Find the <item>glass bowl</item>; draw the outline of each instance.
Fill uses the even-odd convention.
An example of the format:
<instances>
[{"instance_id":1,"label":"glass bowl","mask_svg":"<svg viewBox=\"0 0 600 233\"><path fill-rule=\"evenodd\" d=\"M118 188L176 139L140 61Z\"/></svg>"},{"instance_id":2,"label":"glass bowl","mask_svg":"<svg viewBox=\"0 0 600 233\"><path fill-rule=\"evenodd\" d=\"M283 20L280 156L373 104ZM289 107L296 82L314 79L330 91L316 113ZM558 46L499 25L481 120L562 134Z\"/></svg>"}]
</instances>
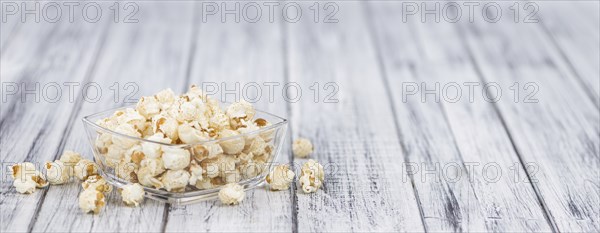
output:
<instances>
[{"instance_id":1,"label":"glass bowl","mask_svg":"<svg viewBox=\"0 0 600 233\"><path fill-rule=\"evenodd\" d=\"M271 170L284 141L287 127L287 120L264 111L256 110L255 119L264 119L271 125L265 125L256 130L242 133L235 136L227 137L190 144L169 144L131 136L119 133L96 124L98 120L111 116L116 111L135 107L129 106L109 110L87 116L83 118L85 130L93 152L94 160L98 165L101 175L111 184L119 188L126 184L141 183L146 192L146 197L163 202L175 204L187 204L209 199L216 197L221 186L227 183L237 182L247 190L261 185L264 181L266 176Z\"/></svg>"}]
</instances>

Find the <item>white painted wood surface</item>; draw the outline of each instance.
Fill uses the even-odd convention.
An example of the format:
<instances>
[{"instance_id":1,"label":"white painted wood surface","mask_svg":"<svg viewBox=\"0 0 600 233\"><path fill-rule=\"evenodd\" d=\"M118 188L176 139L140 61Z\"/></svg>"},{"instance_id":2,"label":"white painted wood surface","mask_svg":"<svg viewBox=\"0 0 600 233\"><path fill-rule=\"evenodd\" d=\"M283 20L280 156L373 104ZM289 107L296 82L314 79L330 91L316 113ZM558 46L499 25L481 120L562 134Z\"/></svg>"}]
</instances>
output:
<instances>
[{"instance_id":1,"label":"white painted wood surface","mask_svg":"<svg viewBox=\"0 0 600 233\"><path fill-rule=\"evenodd\" d=\"M449 231L564 231L600 232L600 173L600 117L598 112L599 80L599 11L597 2L540 2L540 24L516 24L507 20L492 24L480 20L473 23L421 23L418 16L403 24L401 2L337 2L339 23L314 23L309 7L315 2L298 2L305 13L299 22L289 24L277 14L273 23L221 22L218 15L203 23L201 2L185 1L140 1L139 24L112 23L110 16L101 22L21 23L17 20L2 23L0 33L0 77L3 85L10 82L42 85L52 82L98 83L104 92L102 98L96 103L82 100L80 88L73 102L64 98L58 102L22 100L20 96L8 96L0 109L0 159L3 163L2 178L6 177L6 163L29 161L41 163L55 159L65 149L78 150L91 159L91 151L84 136L81 118L94 112L126 104L122 99L130 92L122 87L132 81L140 88L133 99L169 87L180 93L190 84L217 84L232 88L239 82L241 88L250 83L278 82L273 103L269 103L265 87L257 107L286 117L290 120L288 141L277 162L295 164L296 175L305 160L291 157L290 140L301 136L311 139L316 147L312 158L327 166L325 188L314 194L304 194L296 188L286 191L272 192L263 187L247 192L246 200L238 206L224 206L215 200L184 206L174 206L147 200L140 209L123 206L116 191L109 195L107 205L100 215L82 214L77 205L77 196L81 189L78 182L46 188L31 195L20 195L13 189L11 179L3 179L0 191L0 232L201 232L214 231L243 232ZM430 90L436 83L497 82L504 92L501 101L494 103L485 102L479 94L471 104L465 95L457 102L421 100L420 93L403 100L402 83L425 83ZM538 103L514 103L510 87L515 82L534 82L539 86ZM296 81L302 89L304 96L297 102L284 101L281 94L283 84ZM322 89L328 81L338 85L337 103L324 103L325 95L333 89ZM482 168L489 163L503 172L497 181L489 182L496 174ZM317 81L320 85L320 95L316 104L310 87ZM120 85L120 95L116 102L110 88L117 81ZM508 18L512 17L508 8L513 2L499 2ZM414 165L419 169L411 177L406 170ZM478 165L469 170L464 163ZM105 9L113 2L103 2Z\"/></svg>"},{"instance_id":2,"label":"white painted wood surface","mask_svg":"<svg viewBox=\"0 0 600 233\"><path fill-rule=\"evenodd\" d=\"M544 217L544 213L527 178L515 181L512 173L525 175L524 171L498 116L491 104L483 100L480 95L470 95L463 91L459 101L453 91L443 92L437 101L434 95L428 94L424 100L421 93L403 96L402 92L390 88L391 96L402 136L402 142L408 154L409 160L416 169L414 180L419 196L427 230L434 231L492 231L501 232L550 231L550 226ZM381 57L382 64L389 87L401 87L405 85L424 85L429 91L439 85L438 89L452 85L463 86L465 82L479 83L478 75L458 37L454 23L444 22L438 23L409 20L405 27L395 27L397 22L402 22L402 17L396 14L402 7L400 3L369 4L367 10L373 18L373 25Z\"/></svg>"}]
</instances>

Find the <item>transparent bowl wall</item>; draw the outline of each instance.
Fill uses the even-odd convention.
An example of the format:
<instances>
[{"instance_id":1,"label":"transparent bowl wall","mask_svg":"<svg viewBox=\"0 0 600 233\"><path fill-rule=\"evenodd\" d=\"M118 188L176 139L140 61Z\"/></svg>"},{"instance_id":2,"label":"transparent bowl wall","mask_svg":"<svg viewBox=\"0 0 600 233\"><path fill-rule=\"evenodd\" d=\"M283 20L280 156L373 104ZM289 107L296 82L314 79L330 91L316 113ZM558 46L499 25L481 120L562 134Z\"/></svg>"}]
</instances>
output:
<instances>
[{"instance_id":1,"label":"transparent bowl wall","mask_svg":"<svg viewBox=\"0 0 600 233\"><path fill-rule=\"evenodd\" d=\"M98 165L100 171L107 181L118 188L124 185L139 181L138 173L140 166L135 161L140 158L139 150L119 150L117 146L111 147L100 142L118 141L130 145L161 147L161 151L177 151L181 153L183 149L190 154L190 161L194 160L206 171L202 179L208 183L207 176L214 177L209 184L203 183L197 187L188 183L185 188L167 190L163 188L144 186L148 198L175 204L187 204L216 197L221 186L227 183L236 182L246 189L252 189L262 184L266 176L273 166L279 153L286 134L287 124L286 119L261 111L257 110L254 119L262 118L268 121L271 125L263 127L258 130L231 137L190 144L166 144L129 136L121 134L97 125L95 121L111 116L116 110L123 110L128 107L124 107L101 112L83 118L85 128L93 153L95 161ZM249 153L231 155L224 153L227 158L220 159L216 158L207 158L206 150L215 145L219 145L223 148L228 147L234 149L244 143L244 151L259 151L262 144L257 142L258 147L252 148L252 142L258 138L263 139L258 141L265 141L264 153L260 155L253 155L251 163L245 162ZM170 169L166 169L166 171L156 176L157 180ZM184 180L182 179L171 179L171 181ZM132 151L139 151L134 156ZM233 160L236 167L231 167ZM168 182L174 185L178 182ZM146 174L146 181L150 180ZM171 173L176 177L175 172Z\"/></svg>"}]
</instances>

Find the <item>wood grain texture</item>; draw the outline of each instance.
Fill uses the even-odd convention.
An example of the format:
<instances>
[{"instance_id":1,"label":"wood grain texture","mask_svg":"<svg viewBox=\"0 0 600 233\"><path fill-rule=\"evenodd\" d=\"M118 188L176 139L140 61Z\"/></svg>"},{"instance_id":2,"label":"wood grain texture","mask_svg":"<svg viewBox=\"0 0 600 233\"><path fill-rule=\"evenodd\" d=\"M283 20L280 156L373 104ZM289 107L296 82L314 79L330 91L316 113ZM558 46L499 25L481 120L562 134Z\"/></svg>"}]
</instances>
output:
<instances>
[{"instance_id":1,"label":"wood grain texture","mask_svg":"<svg viewBox=\"0 0 600 233\"><path fill-rule=\"evenodd\" d=\"M256 108L270 112L285 118L287 114L287 104L283 99L280 93L284 80L284 62L283 41L280 18L276 18L273 23L268 23L266 13L260 22L252 23L243 21L236 23L232 14L223 24L219 15L208 17L206 22L199 25L196 41L196 49L193 56L190 83L198 85L216 85L218 90L211 97L224 101L234 102L241 98L253 101ZM235 231L256 232L287 232L292 231L294 218L293 213L292 190L271 192L266 185L246 192L245 200L236 206L225 206L218 200L211 200L187 206L171 206L165 228L166 232L202 232L206 231L227 232ZM289 141L287 141L276 163L289 163ZM272 93L274 102L269 101L268 87L263 84L266 82L273 82L280 86ZM249 86L256 84L260 87L261 94ZM227 8L233 8L233 2L228 2Z\"/></svg>"},{"instance_id":2,"label":"wood grain texture","mask_svg":"<svg viewBox=\"0 0 600 233\"><path fill-rule=\"evenodd\" d=\"M338 232L357 231L420 231L424 230L411 183L404 168L404 158L394 124L393 114L389 107L390 102L386 95L383 80L376 61L376 53L367 31L367 27L361 5L354 2L337 2L340 9L338 15L339 23L315 23L311 17L302 18L298 23L287 24L288 28L289 73L291 82L298 82L303 88L303 97L297 102L292 104L291 124L294 137L308 137L313 143L316 151L310 156L325 165L326 173L324 188L313 194L298 194L298 231ZM326 92L322 91L316 104L309 88L315 82L320 83L320 89L328 82L334 82L339 88L339 92L334 96L340 101L336 103L324 102ZM302 164L306 159L295 159L295 163ZM304 9L310 6L305 4Z\"/></svg>"},{"instance_id":3,"label":"wood grain texture","mask_svg":"<svg viewBox=\"0 0 600 233\"><path fill-rule=\"evenodd\" d=\"M544 211L539 204L535 193L527 178L515 181L512 173L526 175L503 127L492 105L476 94L472 103L467 92L463 90L459 99L454 99L457 88L445 89L446 85L457 85L464 90L466 82L481 83L477 74L462 46L453 23L428 21L423 22L418 18L411 18L404 23L401 15L395 14L402 9L401 3L371 3L366 5L376 29L372 35L376 36L384 70L389 84L392 99L402 137L402 142L409 158L416 168L415 183L425 217L425 223L428 231L488 231L501 232L550 231L551 229L544 216ZM416 85L419 91L412 95L403 86ZM433 90L424 96L425 90Z\"/></svg>"},{"instance_id":4,"label":"wood grain texture","mask_svg":"<svg viewBox=\"0 0 600 233\"><path fill-rule=\"evenodd\" d=\"M600 105L600 30L597 29L600 27L600 3L596 1L584 2L539 2L540 11L541 29L547 33L548 37L553 44L558 47L558 51L565 61L570 70L576 78L580 79L585 89L592 100L597 106Z\"/></svg>"},{"instance_id":5,"label":"wood grain texture","mask_svg":"<svg viewBox=\"0 0 600 233\"><path fill-rule=\"evenodd\" d=\"M519 154L525 163L529 163L533 166L528 172L529 176L536 181L534 185L548 209L551 220L559 231L578 231L595 232L599 230L600 197L598 175L599 157L599 116L598 109L588 97L580 84L572 75L547 37L540 33L539 24L518 24L503 22L492 25L482 22L469 25L462 25L468 48L478 68L487 82L495 82L504 87L510 86L517 82L524 84L530 81L540 88L536 96L538 103L516 103L510 98L503 99L496 104Z\"/></svg>"},{"instance_id":6,"label":"wood grain texture","mask_svg":"<svg viewBox=\"0 0 600 233\"><path fill-rule=\"evenodd\" d=\"M168 87L179 93L186 91L184 87L192 36L193 2L168 3L162 2L139 2L140 12L138 16L139 23L131 24L114 24L107 33L112 36L108 38L98 59L96 68L92 75L92 81L103 87L104 93L99 102L84 102L77 116L77 121L69 132L64 149L79 151L88 159L92 159L92 153L81 120L85 116L119 106L135 104L135 100L143 95L149 95ZM122 204L121 198L116 189L107 196L107 204L99 215L85 214L78 208L78 196L82 189L78 180L67 185L51 186L32 229L35 232L65 232L69 231L110 232L161 232L166 204L147 199L139 208L128 207ZM140 88L131 100L126 99L133 89L124 89L125 83L131 83ZM119 95L108 89L116 83L120 86Z\"/></svg>"},{"instance_id":7,"label":"wood grain texture","mask_svg":"<svg viewBox=\"0 0 600 233\"><path fill-rule=\"evenodd\" d=\"M71 24L67 21L54 26L43 23L37 24L33 23L24 25L17 33L12 44L3 51L2 62L3 67L10 66L16 69L8 72L3 71L3 81L11 81L26 85L29 90L34 89L36 83L40 85L34 94L27 95L25 99L20 96L13 98L3 111L0 127L1 147L0 158L4 166L3 171L8 171L7 164L25 161L37 162L40 167L42 163L55 157L61 145L64 141L63 136L74 122L73 117L79 101L51 101L54 96L43 95L42 88L46 85L53 82L60 84L64 82L83 82L88 79L90 70L100 49L107 24L103 21L93 24L80 21ZM35 193L30 195L22 195L17 193L12 186L12 180L7 178L2 181L2 195L0 203L2 210L2 222L1 231L6 232L25 231L29 230L32 218L36 213L41 202L46 195L46 190L39 190ZM38 36L48 30L52 32L41 41ZM75 96L80 95L81 91L76 91ZM35 99L36 94L39 100Z\"/></svg>"}]
</instances>

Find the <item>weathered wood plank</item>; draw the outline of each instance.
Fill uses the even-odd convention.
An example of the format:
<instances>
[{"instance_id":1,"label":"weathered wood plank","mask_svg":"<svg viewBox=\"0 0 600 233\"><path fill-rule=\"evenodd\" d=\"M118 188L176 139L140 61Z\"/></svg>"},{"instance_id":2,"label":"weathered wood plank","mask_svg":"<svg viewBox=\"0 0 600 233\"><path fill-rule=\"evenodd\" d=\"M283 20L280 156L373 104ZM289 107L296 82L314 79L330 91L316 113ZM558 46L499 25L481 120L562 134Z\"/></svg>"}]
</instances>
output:
<instances>
[{"instance_id":1,"label":"weathered wood plank","mask_svg":"<svg viewBox=\"0 0 600 233\"><path fill-rule=\"evenodd\" d=\"M306 137L311 139L315 147L315 153L310 156L326 166L326 177L323 189L313 194L298 193L298 231L338 232L359 231L424 231L422 221L410 180L404 168L404 156L401 150L392 112L389 107L391 102L386 95L382 75L376 61L376 52L371 41L360 2L336 2L340 9L336 16L340 23L315 23L312 17L304 17L297 23L288 24L289 73L291 82L298 82L303 88L303 95L299 101L292 104L292 113L291 120L294 137ZM329 82L335 83L340 91L333 96L340 101L336 103L324 103L325 95L332 93L332 88L320 90L319 101L315 102L309 87L317 81L322 89ZM295 159L295 163L302 164L306 159ZM302 5L303 9L308 9L309 3Z\"/></svg>"},{"instance_id":2,"label":"weathered wood plank","mask_svg":"<svg viewBox=\"0 0 600 233\"><path fill-rule=\"evenodd\" d=\"M423 209L427 231L488 231L501 232L550 231L551 229L544 216L544 212L537 200L536 194L526 178L513 182L512 170L524 176L525 172L492 105L483 100L480 95L474 96L475 101L470 103L468 94L463 89L460 99L447 100L456 96L451 92L443 92L445 86L455 84L462 89L465 82L480 83L476 71L462 48L453 23L427 21L423 23L420 18L409 18L405 24L400 13L403 6L398 2L390 3L377 2L366 5L372 18L383 67L386 74L403 143L410 161L416 167L415 184ZM409 86L418 92L407 95ZM431 90L424 100L422 95L426 90Z\"/></svg>"},{"instance_id":3,"label":"weathered wood plank","mask_svg":"<svg viewBox=\"0 0 600 233\"><path fill-rule=\"evenodd\" d=\"M598 170L600 165L599 146L600 120L598 109L586 95L583 89L566 67L548 37L540 32L539 24L517 24L509 22L499 22L493 25L482 22L477 22L471 25L462 25L469 51L476 62L478 68L487 82L495 82L504 87L509 87L516 82L520 83L522 89L524 84L530 82L539 87L539 91L534 97L539 101L532 103L516 102L504 99L496 104L519 154L524 162L533 164L535 169L528 170L529 176L534 178L539 182L533 183L549 212L550 217L559 231L577 231L596 232L600 230L599 219L600 208Z\"/></svg>"},{"instance_id":4,"label":"weathered wood plank","mask_svg":"<svg viewBox=\"0 0 600 233\"><path fill-rule=\"evenodd\" d=\"M124 105L135 104L135 100L141 96L153 94L165 88L171 88L178 93L185 92L186 74L191 44L193 17L193 2L136 2L139 6L138 23L129 24L125 23L113 24L108 32L111 36L107 40L90 80L102 87L103 95L98 102L84 102L68 135L64 149L79 151L88 159L92 159L92 153L81 120L85 116L108 109ZM162 228L166 204L147 199L140 207L134 208L125 206L116 190L107 196L107 204L99 215L84 214L78 208L78 196L81 191L80 181L76 181L66 185L50 187L32 230L36 232L66 232L70 231L111 232L159 232ZM128 82L139 88L139 92L133 92L133 87L124 89ZM119 95L108 88L114 87L117 82ZM134 101L126 99L132 92Z\"/></svg>"},{"instance_id":5,"label":"weathered wood plank","mask_svg":"<svg viewBox=\"0 0 600 233\"><path fill-rule=\"evenodd\" d=\"M87 73L93 66L96 56L101 48L102 40L107 24L103 21L93 24L80 21L73 23L65 22L58 23L56 28L51 27L52 35L42 40L38 37L28 37L27 35L37 34L36 30L43 30L44 24L23 26L15 37L15 41L7 48L2 58L4 68L7 63L20 68L18 72L2 73L4 79L27 85L28 89L33 89L36 83L40 84L35 93L27 95L27 99L21 98L15 98L13 102L7 106L1 120L0 130L1 144L0 158L3 164L27 161L39 163L54 158L60 145L64 141L62 137L73 122L72 118L78 103L77 101L65 101L66 90L59 101L52 100L57 96L44 95L43 86L56 81L60 86L64 82L84 82L88 77ZM12 179L3 179L1 201L2 211L1 215L2 221L1 231L6 232L28 231L32 219L45 195L46 191L42 189L31 195L20 195L12 187ZM82 94L79 90L75 90L75 96ZM38 48L32 51L27 47ZM39 100L35 99L36 94Z\"/></svg>"},{"instance_id":6,"label":"weathered wood plank","mask_svg":"<svg viewBox=\"0 0 600 233\"><path fill-rule=\"evenodd\" d=\"M600 15L600 2L594 1L577 2L539 2L541 26L540 28L544 30L550 38L550 41L557 46L560 54L564 59L567 65L573 73L574 78L580 78L584 87L596 105L600 105L600 25L599 21Z\"/></svg>"},{"instance_id":7,"label":"weathered wood plank","mask_svg":"<svg viewBox=\"0 0 600 233\"><path fill-rule=\"evenodd\" d=\"M258 23L249 23L242 19L240 23L236 23L232 14L223 23L219 15L208 17L206 23L199 24L199 34L197 40L197 49L194 51L190 83L200 85L216 85L217 89L212 97L233 103L238 98L249 98L254 99L256 93L254 88L245 88L255 84L259 86L262 93L256 100L255 107L284 117L287 117L287 103L280 94L284 79L284 64L283 41L281 26L281 20L277 14L272 24L268 22L268 15L263 11L263 18ZM201 232L205 231L228 232L233 231L262 232L270 231L281 232L293 231L294 222L292 196L291 191L270 192L267 186L246 192L246 199L237 206L225 206L218 200L211 200L187 206L171 206L165 229L168 232ZM289 140L278 157L277 163L289 163ZM273 102L269 100L269 89L264 82L271 82L279 85L272 94ZM232 9L234 2L228 2L227 8ZM230 93L223 98L223 93Z\"/></svg>"}]
</instances>

